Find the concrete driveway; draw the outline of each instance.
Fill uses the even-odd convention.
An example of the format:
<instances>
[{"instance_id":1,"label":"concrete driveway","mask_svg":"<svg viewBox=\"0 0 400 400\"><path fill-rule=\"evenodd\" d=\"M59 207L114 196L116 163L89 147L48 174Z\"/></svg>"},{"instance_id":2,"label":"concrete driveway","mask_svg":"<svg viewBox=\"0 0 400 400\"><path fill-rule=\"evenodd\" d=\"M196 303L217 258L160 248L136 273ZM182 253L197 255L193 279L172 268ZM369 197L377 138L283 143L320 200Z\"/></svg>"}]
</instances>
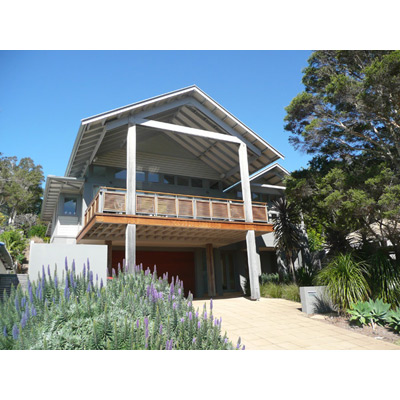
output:
<instances>
[{"instance_id":1,"label":"concrete driveway","mask_svg":"<svg viewBox=\"0 0 400 400\"><path fill-rule=\"evenodd\" d=\"M400 346L385 342L338 327L307 317L301 310L301 304L282 299L269 299L263 298L258 301L252 301L243 297L234 297L230 298L218 298L213 300L213 315L218 318L222 316L222 334L226 331L230 340L236 345L239 335L247 350L351 350L400 350ZM205 302L209 313L210 300L195 300L193 304L201 313Z\"/></svg>"}]
</instances>

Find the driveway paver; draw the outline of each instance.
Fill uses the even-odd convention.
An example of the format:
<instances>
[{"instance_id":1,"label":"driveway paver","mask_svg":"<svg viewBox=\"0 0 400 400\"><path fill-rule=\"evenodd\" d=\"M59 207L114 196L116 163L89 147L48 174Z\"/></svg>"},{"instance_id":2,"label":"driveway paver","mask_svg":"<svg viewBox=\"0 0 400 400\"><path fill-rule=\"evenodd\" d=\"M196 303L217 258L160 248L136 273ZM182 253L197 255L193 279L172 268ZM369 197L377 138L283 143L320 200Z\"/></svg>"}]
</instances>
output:
<instances>
[{"instance_id":1,"label":"driveway paver","mask_svg":"<svg viewBox=\"0 0 400 400\"><path fill-rule=\"evenodd\" d=\"M301 304L282 299L270 299L262 298L258 301L252 301L244 297L234 297L230 298L219 298L213 299L213 315L218 318L222 316L222 333L226 331L230 340L236 345L239 335L247 350L301 350L311 349L320 350L400 350L399 346L328 324L319 320L310 318L301 312ZM209 313L210 300L194 300L193 304L201 313L205 302Z\"/></svg>"}]
</instances>

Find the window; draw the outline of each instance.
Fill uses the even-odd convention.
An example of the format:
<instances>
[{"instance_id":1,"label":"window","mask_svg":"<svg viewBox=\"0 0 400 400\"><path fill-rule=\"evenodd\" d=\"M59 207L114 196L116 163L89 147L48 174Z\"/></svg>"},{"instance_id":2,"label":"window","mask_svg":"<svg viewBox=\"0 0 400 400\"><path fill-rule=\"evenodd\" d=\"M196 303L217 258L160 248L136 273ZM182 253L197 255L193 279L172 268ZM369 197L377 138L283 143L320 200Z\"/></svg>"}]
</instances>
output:
<instances>
[{"instance_id":1,"label":"window","mask_svg":"<svg viewBox=\"0 0 400 400\"><path fill-rule=\"evenodd\" d=\"M139 182L145 182L146 178L146 175L144 171L137 171L136 174L136 181Z\"/></svg>"},{"instance_id":2,"label":"window","mask_svg":"<svg viewBox=\"0 0 400 400\"><path fill-rule=\"evenodd\" d=\"M201 188L203 187L203 183L202 179L194 178L192 178L191 181L191 185L192 187Z\"/></svg>"},{"instance_id":3,"label":"window","mask_svg":"<svg viewBox=\"0 0 400 400\"><path fill-rule=\"evenodd\" d=\"M174 176L172 175L168 175L164 174L163 179L163 183L166 184L172 184L173 186L174 182Z\"/></svg>"},{"instance_id":4,"label":"window","mask_svg":"<svg viewBox=\"0 0 400 400\"><path fill-rule=\"evenodd\" d=\"M156 173L149 172L148 175L148 180L149 182L158 183L159 181L159 175L160 174Z\"/></svg>"},{"instance_id":5,"label":"window","mask_svg":"<svg viewBox=\"0 0 400 400\"><path fill-rule=\"evenodd\" d=\"M236 198L241 199L242 199L242 192L241 191L237 191L236 194Z\"/></svg>"},{"instance_id":6,"label":"window","mask_svg":"<svg viewBox=\"0 0 400 400\"><path fill-rule=\"evenodd\" d=\"M114 177L117 179L121 179L126 180L127 172L127 170L125 169L123 170L121 170L116 173L115 173Z\"/></svg>"},{"instance_id":7,"label":"window","mask_svg":"<svg viewBox=\"0 0 400 400\"><path fill-rule=\"evenodd\" d=\"M184 186L189 186L189 178L178 176L177 179L177 185Z\"/></svg>"},{"instance_id":8,"label":"window","mask_svg":"<svg viewBox=\"0 0 400 400\"><path fill-rule=\"evenodd\" d=\"M66 197L64 199L63 214L66 215L71 216L75 216L77 211L77 200L76 198Z\"/></svg>"}]
</instances>

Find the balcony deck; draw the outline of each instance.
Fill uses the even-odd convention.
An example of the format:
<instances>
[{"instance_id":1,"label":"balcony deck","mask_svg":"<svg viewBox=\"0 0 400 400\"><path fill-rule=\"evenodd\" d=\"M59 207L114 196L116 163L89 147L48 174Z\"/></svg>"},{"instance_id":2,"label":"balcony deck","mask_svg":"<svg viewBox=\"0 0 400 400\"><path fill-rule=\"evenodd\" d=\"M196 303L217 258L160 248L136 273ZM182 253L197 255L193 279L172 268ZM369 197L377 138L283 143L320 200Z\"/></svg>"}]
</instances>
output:
<instances>
[{"instance_id":1,"label":"balcony deck","mask_svg":"<svg viewBox=\"0 0 400 400\"><path fill-rule=\"evenodd\" d=\"M136 215L126 215L126 190L113 188L102 187L97 194L87 209L84 218L84 226L77 238L78 243L84 240L124 240L126 224L135 224L137 228L137 242L158 244L164 242L195 245L213 242L217 245L224 245L244 240L247 230L255 230L257 236L272 231L272 225L268 223L268 212L266 203L253 203L254 223L245 222L243 201L237 200L144 191L136 191Z\"/></svg>"}]
</instances>

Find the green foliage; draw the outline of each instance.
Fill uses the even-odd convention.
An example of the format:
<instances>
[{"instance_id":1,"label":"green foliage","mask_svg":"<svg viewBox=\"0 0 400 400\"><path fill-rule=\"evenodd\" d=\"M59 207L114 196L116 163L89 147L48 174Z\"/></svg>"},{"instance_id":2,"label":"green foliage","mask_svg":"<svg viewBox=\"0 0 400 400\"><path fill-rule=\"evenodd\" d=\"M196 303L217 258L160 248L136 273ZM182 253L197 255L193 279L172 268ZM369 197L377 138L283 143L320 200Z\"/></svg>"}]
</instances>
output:
<instances>
[{"instance_id":1,"label":"green foliage","mask_svg":"<svg viewBox=\"0 0 400 400\"><path fill-rule=\"evenodd\" d=\"M39 213L41 202L41 196L43 191L41 185L44 179L41 165L35 165L32 159L28 158L23 158L18 162L17 157L6 157L2 156L0 159L0 206L5 207L7 212L11 217L11 223L12 225L17 214L30 213Z\"/></svg>"},{"instance_id":2,"label":"green foliage","mask_svg":"<svg viewBox=\"0 0 400 400\"><path fill-rule=\"evenodd\" d=\"M318 284L327 286L327 290L333 302L341 312L350 308L350 305L359 301L363 301L367 299L370 291L370 289L364 275L367 274L365 264L361 261L358 262L354 260L351 254L339 254L330 261L330 263L319 272L316 278Z\"/></svg>"},{"instance_id":3,"label":"green foliage","mask_svg":"<svg viewBox=\"0 0 400 400\"><path fill-rule=\"evenodd\" d=\"M38 224L40 225L35 225L31 228L29 230L27 234L28 238L35 237L33 236L39 237L43 239L47 238L46 237L47 226L42 224Z\"/></svg>"},{"instance_id":4,"label":"green foliage","mask_svg":"<svg viewBox=\"0 0 400 400\"><path fill-rule=\"evenodd\" d=\"M400 310L399 308L395 310L391 310L387 313L386 320L386 321L389 327L395 331L395 332L400 334Z\"/></svg>"},{"instance_id":5,"label":"green foliage","mask_svg":"<svg viewBox=\"0 0 400 400\"><path fill-rule=\"evenodd\" d=\"M274 298L282 298L287 300L299 302L300 300L299 289L297 285L292 283L293 284L288 284L268 282L260 286L260 293L261 297Z\"/></svg>"},{"instance_id":6,"label":"green foliage","mask_svg":"<svg viewBox=\"0 0 400 400\"><path fill-rule=\"evenodd\" d=\"M323 233L318 232L316 228L310 227L311 228L307 228L307 232L309 247L309 251L311 252L315 252L323 250L325 246L325 240L322 234Z\"/></svg>"},{"instance_id":7,"label":"green foliage","mask_svg":"<svg viewBox=\"0 0 400 400\"><path fill-rule=\"evenodd\" d=\"M213 317L211 303L208 315L205 304L201 314L193 308L191 294L187 299L183 295L183 283L177 279L170 284L166 275L159 278L148 270L144 271L139 267L131 274L120 273L103 288L103 283L94 278L89 268L80 275L76 275L74 266L70 269L63 270L61 282L57 281L56 275L50 276L43 271L37 283L28 283L28 290L25 294L20 287L11 291L11 295L0 304L0 349L171 349L233 349L233 345L226 337L221 335L221 320ZM236 348L241 348L240 339Z\"/></svg>"},{"instance_id":8,"label":"green foliage","mask_svg":"<svg viewBox=\"0 0 400 400\"><path fill-rule=\"evenodd\" d=\"M300 218L300 214L294 203L289 204L286 198L280 198L276 201L274 201L274 207L278 213L276 218L274 221L274 229L275 245L277 249L285 255L285 259L289 264L289 269L292 275L293 281L296 282L296 278L293 258L299 249L301 241L301 233L299 228Z\"/></svg>"},{"instance_id":9,"label":"green foliage","mask_svg":"<svg viewBox=\"0 0 400 400\"><path fill-rule=\"evenodd\" d=\"M277 273L262 273L260 276L260 281L261 285L262 285L268 282L277 283L279 283L279 274Z\"/></svg>"},{"instance_id":10,"label":"green foliage","mask_svg":"<svg viewBox=\"0 0 400 400\"><path fill-rule=\"evenodd\" d=\"M312 286L317 275L317 271L316 270L309 266L302 266L296 270L296 276L297 284L300 286Z\"/></svg>"},{"instance_id":11,"label":"green foliage","mask_svg":"<svg viewBox=\"0 0 400 400\"><path fill-rule=\"evenodd\" d=\"M369 303L371 308L371 322L383 326L386 322L386 317L391 305L383 302L381 299L378 299L374 301L369 299Z\"/></svg>"},{"instance_id":12,"label":"green foliage","mask_svg":"<svg viewBox=\"0 0 400 400\"><path fill-rule=\"evenodd\" d=\"M357 324L362 325L369 325L371 322L371 312L372 308L370 303L366 302L358 301L358 302L351 304L350 309L346 310L350 316L350 321L355 321Z\"/></svg>"},{"instance_id":13,"label":"green foliage","mask_svg":"<svg viewBox=\"0 0 400 400\"><path fill-rule=\"evenodd\" d=\"M24 235L22 230L9 230L0 234L0 241L4 242L8 251L10 254L14 262L22 262L24 258L24 252L27 245L27 241Z\"/></svg>"},{"instance_id":14,"label":"green foliage","mask_svg":"<svg viewBox=\"0 0 400 400\"><path fill-rule=\"evenodd\" d=\"M368 274L367 278L371 291L371 295L373 299L381 299L386 303L391 304L393 308L400 306L400 270L389 256L381 252L377 252L368 260Z\"/></svg>"}]
</instances>

